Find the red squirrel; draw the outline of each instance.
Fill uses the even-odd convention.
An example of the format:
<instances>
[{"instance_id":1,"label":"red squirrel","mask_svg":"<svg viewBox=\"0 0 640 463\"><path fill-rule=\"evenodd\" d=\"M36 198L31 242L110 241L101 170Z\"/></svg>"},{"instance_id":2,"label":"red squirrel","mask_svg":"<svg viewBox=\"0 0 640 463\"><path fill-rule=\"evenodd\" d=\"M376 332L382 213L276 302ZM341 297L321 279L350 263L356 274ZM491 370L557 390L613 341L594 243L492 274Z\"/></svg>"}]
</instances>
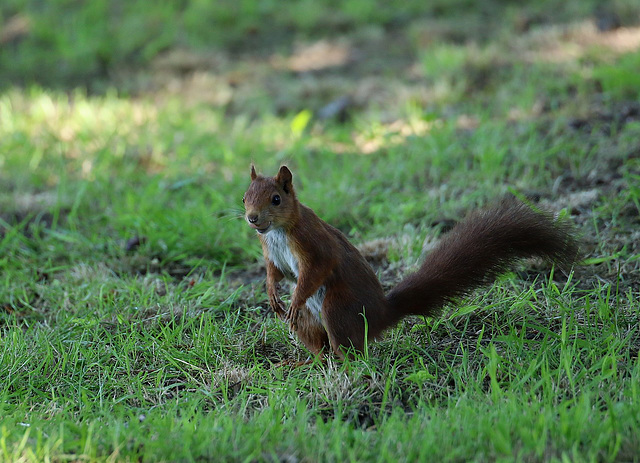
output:
<instances>
[{"instance_id":1,"label":"red squirrel","mask_svg":"<svg viewBox=\"0 0 640 463\"><path fill-rule=\"evenodd\" d=\"M252 165L251 183L243 198L246 222L258 233L266 265L266 284L270 306L278 317L288 322L298 337L313 354L322 355L331 349L342 360L350 347L361 352L367 340L373 340L404 317L411 315L436 316L444 306L476 288L491 282L520 258L536 256L566 266L573 264L578 257L578 248L568 226L555 220L548 214L535 211L517 200L506 200L492 209L472 213L445 235L425 259L417 271L409 275L386 295L376 275L364 258L339 230L323 221L311 209L298 202L292 181L292 172L283 165L275 177L258 176ZM284 279L292 280L295 284L288 311L278 294L278 283Z\"/></svg>"}]
</instances>

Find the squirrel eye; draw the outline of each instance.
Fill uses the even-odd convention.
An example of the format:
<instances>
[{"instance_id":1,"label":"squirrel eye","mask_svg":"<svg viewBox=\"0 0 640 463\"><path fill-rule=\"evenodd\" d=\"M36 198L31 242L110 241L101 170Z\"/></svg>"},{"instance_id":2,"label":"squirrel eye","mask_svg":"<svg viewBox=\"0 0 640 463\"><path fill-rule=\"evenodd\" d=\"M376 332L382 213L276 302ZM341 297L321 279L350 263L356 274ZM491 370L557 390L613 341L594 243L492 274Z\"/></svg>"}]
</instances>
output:
<instances>
[{"instance_id":1,"label":"squirrel eye","mask_svg":"<svg viewBox=\"0 0 640 463\"><path fill-rule=\"evenodd\" d=\"M275 195L272 199L272 204L275 206L279 205L281 203L281 199L279 195Z\"/></svg>"},{"instance_id":2,"label":"squirrel eye","mask_svg":"<svg viewBox=\"0 0 640 463\"><path fill-rule=\"evenodd\" d=\"M243 195L242 199L243 205L245 202L245 195Z\"/></svg>"}]
</instances>

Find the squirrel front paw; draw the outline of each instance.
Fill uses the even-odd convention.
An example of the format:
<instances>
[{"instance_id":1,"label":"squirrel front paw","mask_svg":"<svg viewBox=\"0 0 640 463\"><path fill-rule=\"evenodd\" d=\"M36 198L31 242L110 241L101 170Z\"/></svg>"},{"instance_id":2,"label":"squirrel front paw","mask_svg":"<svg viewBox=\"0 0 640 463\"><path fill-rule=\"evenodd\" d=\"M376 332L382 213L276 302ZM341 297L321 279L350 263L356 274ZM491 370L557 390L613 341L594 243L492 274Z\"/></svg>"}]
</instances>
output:
<instances>
[{"instance_id":1,"label":"squirrel front paw","mask_svg":"<svg viewBox=\"0 0 640 463\"><path fill-rule=\"evenodd\" d=\"M286 315L285 319L289 324L294 331L297 330L297 325L299 313L300 308L297 306L291 306L288 311Z\"/></svg>"},{"instance_id":2,"label":"squirrel front paw","mask_svg":"<svg viewBox=\"0 0 640 463\"><path fill-rule=\"evenodd\" d=\"M276 315L280 318L285 318L287 312L285 306L284 302L276 295L271 295L269 298L269 302L272 309Z\"/></svg>"}]
</instances>

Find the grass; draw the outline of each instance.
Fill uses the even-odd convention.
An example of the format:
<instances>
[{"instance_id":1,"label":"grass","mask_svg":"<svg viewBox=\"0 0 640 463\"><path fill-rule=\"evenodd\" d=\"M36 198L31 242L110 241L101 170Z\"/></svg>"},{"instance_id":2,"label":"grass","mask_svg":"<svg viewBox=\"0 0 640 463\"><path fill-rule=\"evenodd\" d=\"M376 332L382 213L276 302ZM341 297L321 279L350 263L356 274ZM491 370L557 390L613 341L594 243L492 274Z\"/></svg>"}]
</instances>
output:
<instances>
[{"instance_id":1,"label":"grass","mask_svg":"<svg viewBox=\"0 0 640 463\"><path fill-rule=\"evenodd\" d=\"M403 10L366 2L300 2L281 14L274 2L164 5L12 1L0 6L0 24L26 17L28 26L0 51L0 280L0 461L181 461L204 460L283 461L637 461L640 450L639 215L638 160L640 125L637 74L638 9L633 2L617 1L610 6L625 28L601 33L591 25L595 3L567 2L557 11L544 2L517 6L408 2ZM386 288L416 265L422 252L454 221L510 192L531 198L537 205L563 213L577 226L586 259L570 276L530 261L450 309L441 320L408 319L354 360L289 369L277 363L307 359L304 349L268 311L258 242L242 220L241 197L248 184L250 162L269 175L284 161L292 168L301 200L363 247ZM349 58L319 69L299 70L306 56L341 56ZM318 118L319 110L344 95L350 97L344 114ZM202 22L214 16L217 27Z\"/></svg>"}]
</instances>

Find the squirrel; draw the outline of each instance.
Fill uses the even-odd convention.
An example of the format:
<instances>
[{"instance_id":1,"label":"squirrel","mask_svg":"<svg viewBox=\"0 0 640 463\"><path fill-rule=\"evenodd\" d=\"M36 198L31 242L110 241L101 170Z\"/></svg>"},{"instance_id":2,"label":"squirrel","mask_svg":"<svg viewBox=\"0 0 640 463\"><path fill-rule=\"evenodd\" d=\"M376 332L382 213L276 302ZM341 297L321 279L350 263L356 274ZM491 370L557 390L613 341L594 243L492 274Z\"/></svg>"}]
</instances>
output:
<instances>
[{"instance_id":1,"label":"squirrel","mask_svg":"<svg viewBox=\"0 0 640 463\"><path fill-rule=\"evenodd\" d=\"M266 267L266 285L270 306L278 317L288 323L302 343L315 355L322 356L331 350L342 360L351 348L363 352L366 340L375 340L382 333L408 315L437 316L445 305L492 281L520 258L540 257L568 268L578 260L578 247L568 224L555 220L551 214L535 211L516 199L504 200L493 208L472 213L446 233L416 271L405 278L386 295L372 268L342 232L320 219L312 210L299 202L292 181L292 172L283 165L275 177L258 176L252 164L250 185L243 198L246 222L256 231L261 243ZM295 284L288 311L279 296L278 284L282 279L292 280Z\"/></svg>"}]
</instances>

